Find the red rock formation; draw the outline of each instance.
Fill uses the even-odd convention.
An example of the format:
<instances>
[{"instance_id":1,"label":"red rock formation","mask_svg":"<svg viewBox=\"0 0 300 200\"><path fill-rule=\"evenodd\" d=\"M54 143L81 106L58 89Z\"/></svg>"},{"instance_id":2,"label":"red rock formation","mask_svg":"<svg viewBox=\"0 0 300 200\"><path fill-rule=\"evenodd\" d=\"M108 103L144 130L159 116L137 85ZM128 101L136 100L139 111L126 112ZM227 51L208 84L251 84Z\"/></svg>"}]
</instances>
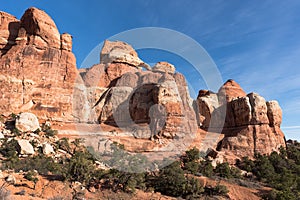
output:
<instances>
[{"instance_id":1,"label":"red rock formation","mask_svg":"<svg viewBox=\"0 0 300 200\"><path fill-rule=\"evenodd\" d=\"M226 81L222 87L220 88L218 93L219 97L221 100L222 102L224 99L228 102L232 101L234 98L241 97L245 97L246 95L245 91L243 90L239 84L234 81L235 80L229 79L231 80Z\"/></svg>"},{"instance_id":2,"label":"red rock formation","mask_svg":"<svg viewBox=\"0 0 300 200\"><path fill-rule=\"evenodd\" d=\"M7 51L11 46L15 44L15 39L17 38L20 25L20 24L19 20L15 17L9 14L4 12L0 12L0 55L1 55Z\"/></svg>"},{"instance_id":3,"label":"red rock formation","mask_svg":"<svg viewBox=\"0 0 300 200\"><path fill-rule=\"evenodd\" d=\"M219 143L219 150L224 151L226 156L234 162L235 158L240 158L244 156L254 157L254 153L268 154L275 150L278 150L280 146L285 147L284 135L280 129L281 117L281 110L277 102L275 101L266 102L264 98L255 93L246 94L240 86L234 80L229 80L221 87L218 94L214 94L209 92L201 91L197 99L197 103L200 117L199 118L199 122L205 130L217 127L222 128L222 132L225 136L223 140ZM219 123L220 121L224 121L223 125ZM226 99L226 102L221 102Z\"/></svg>"},{"instance_id":4,"label":"red rock formation","mask_svg":"<svg viewBox=\"0 0 300 200\"><path fill-rule=\"evenodd\" d=\"M54 22L44 11L34 8L30 8L25 12L20 21L5 13L1 13L1 31L1 37L9 41L5 46L1 46L0 75L1 101L0 112L17 112L29 110L37 115L42 119L51 119L61 121L73 121L72 112L72 94L76 77L78 73L76 67L76 61L71 49L70 35L60 35ZM9 37L7 39L7 33L9 33Z\"/></svg>"},{"instance_id":5,"label":"red rock formation","mask_svg":"<svg viewBox=\"0 0 300 200\"><path fill-rule=\"evenodd\" d=\"M151 132L148 125L155 122L161 127L158 137L173 138L179 138L197 132L197 125L206 130L212 128L221 129L225 137L219 144L219 149L231 157L253 156L255 152L267 154L281 146L285 146L284 136L280 128L282 113L279 104L275 101L266 102L264 98L254 93L246 95L243 89L234 80L229 80L215 93L203 90L199 92L196 102L191 101L184 76L176 71L174 66L166 62L159 62L152 68L140 59L136 51L129 45L123 42L117 42L106 41L100 53L100 63L88 69L77 70L75 57L72 52L72 36L66 33L60 34L54 22L44 11L34 8L29 8L20 20L4 12L0 12L0 101L0 112L5 113L30 111L35 114L41 119L51 119L55 121L70 122L97 122L111 124L126 128L134 126L138 133L133 136L143 138L150 137ZM162 110L157 111L164 119L163 124L152 117L159 115L154 111L156 107ZM197 113L197 119L192 106L196 107ZM142 71L143 67L149 71Z\"/></svg>"}]
</instances>

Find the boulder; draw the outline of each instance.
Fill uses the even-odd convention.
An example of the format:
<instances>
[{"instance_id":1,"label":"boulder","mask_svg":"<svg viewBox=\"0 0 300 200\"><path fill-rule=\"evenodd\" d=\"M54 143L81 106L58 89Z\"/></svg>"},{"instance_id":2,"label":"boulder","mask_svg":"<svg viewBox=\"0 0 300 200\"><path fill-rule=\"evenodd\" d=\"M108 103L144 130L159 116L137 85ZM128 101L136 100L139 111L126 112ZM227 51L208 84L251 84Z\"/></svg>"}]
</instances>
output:
<instances>
[{"instance_id":1,"label":"boulder","mask_svg":"<svg viewBox=\"0 0 300 200\"><path fill-rule=\"evenodd\" d=\"M106 40L104 43L103 47L100 54L100 63L104 63L104 64L117 62L118 63L125 63L135 67L139 68L143 67L148 70L151 70L151 67L147 64L142 61L138 56L135 50L128 44L124 42L116 41L110 41Z\"/></svg>"},{"instance_id":2,"label":"boulder","mask_svg":"<svg viewBox=\"0 0 300 200\"><path fill-rule=\"evenodd\" d=\"M251 123L252 117L252 108L248 97L241 97L235 99L230 103L234 114L235 119L234 117L235 124L237 127L242 126L248 125Z\"/></svg>"},{"instance_id":3,"label":"boulder","mask_svg":"<svg viewBox=\"0 0 300 200\"><path fill-rule=\"evenodd\" d=\"M10 184L15 185L17 182L16 177L14 175L10 174L11 175L8 175L5 179L6 182Z\"/></svg>"},{"instance_id":4,"label":"boulder","mask_svg":"<svg viewBox=\"0 0 300 200\"><path fill-rule=\"evenodd\" d=\"M282 120L282 111L280 107L278 102L274 100L273 101L269 101L265 104L267 104L267 113L269 121L271 126L278 126L280 127Z\"/></svg>"},{"instance_id":5,"label":"boulder","mask_svg":"<svg viewBox=\"0 0 300 200\"><path fill-rule=\"evenodd\" d=\"M269 124L269 122L267 114L267 105L265 99L258 94L254 93L251 93L247 95L249 98L250 103L252 108L252 119L251 124L255 125L264 124Z\"/></svg>"},{"instance_id":6,"label":"boulder","mask_svg":"<svg viewBox=\"0 0 300 200\"><path fill-rule=\"evenodd\" d=\"M212 116L215 110L220 107L217 94L211 93L206 93L206 95L205 95L201 93L201 95L198 95L197 100L198 110L200 115L199 118L200 122L199 122L201 127L205 128L209 128L211 122Z\"/></svg>"},{"instance_id":7,"label":"boulder","mask_svg":"<svg viewBox=\"0 0 300 200\"><path fill-rule=\"evenodd\" d=\"M17 140L18 144L20 148L20 154L23 155L30 155L34 154L34 149L33 147L28 140L20 139L21 140Z\"/></svg>"},{"instance_id":8,"label":"boulder","mask_svg":"<svg viewBox=\"0 0 300 200\"><path fill-rule=\"evenodd\" d=\"M66 50L71 52L72 50L72 37L71 35L67 33L63 33L61 36L61 48L62 50Z\"/></svg>"},{"instance_id":9,"label":"boulder","mask_svg":"<svg viewBox=\"0 0 300 200\"><path fill-rule=\"evenodd\" d=\"M167 62L159 62L155 64L152 69L153 72L157 72L168 73L173 74L175 73L175 69L174 65L171 64Z\"/></svg>"},{"instance_id":10,"label":"boulder","mask_svg":"<svg viewBox=\"0 0 300 200\"><path fill-rule=\"evenodd\" d=\"M21 113L17 118L15 124L16 128L22 132L32 132L38 129L40 129L39 122L37 118L34 114L25 112L26 113Z\"/></svg>"},{"instance_id":11,"label":"boulder","mask_svg":"<svg viewBox=\"0 0 300 200\"><path fill-rule=\"evenodd\" d=\"M126 87L136 88L138 85L139 78L137 74L130 72L123 74L117 81L116 86L119 87L125 86Z\"/></svg>"},{"instance_id":12,"label":"boulder","mask_svg":"<svg viewBox=\"0 0 300 200\"><path fill-rule=\"evenodd\" d=\"M54 150L51 144L47 143L46 143L44 144L43 145L43 154L48 155L55 153L54 152Z\"/></svg>"}]
</instances>

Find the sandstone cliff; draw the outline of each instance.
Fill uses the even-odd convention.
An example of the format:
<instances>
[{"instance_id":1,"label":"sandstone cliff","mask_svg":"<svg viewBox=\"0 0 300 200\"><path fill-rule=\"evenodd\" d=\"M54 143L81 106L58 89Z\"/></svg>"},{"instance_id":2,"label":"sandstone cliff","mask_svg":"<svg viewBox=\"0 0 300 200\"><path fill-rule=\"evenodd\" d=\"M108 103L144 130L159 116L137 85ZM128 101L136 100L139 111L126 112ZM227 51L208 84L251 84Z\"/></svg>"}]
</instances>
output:
<instances>
[{"instance_id":1,"label":"sandstone cliff","mask_svg":"<svg viewBox=\"0 0 300 200\"><path fill-rule=\"evenodd\" d=\"M160 62L151 67L138 57L137 52L128 44L118 41L106 41L100 53L100 62L88 69L77 70L75 57L72 52L72 36L66 33L60 34L53 20L43 11L36 8L28 8L20 20L7 13L0 12L0 81L1 99L0 112L4 114L16 113L29 111L37 115L39 119L62 123L82 123L105 124L119 128L137 138L147 139L155 134L157 138L177 139L185 136L207 131L224 134L224 138L219 142L218 150L225 153L225 157L232 158L247 156L251 157L256 153L267 154L281 146L285 147L284 135L280 129L282 112L277 101L267 101L256 93L247 94L234 80L227 81L217 93L201 90L197 99L193 102L190 97L185 77L176 71L175 66L166 62Z\"/></svg>"},{"instance_id":2,"label":"sandstone cliff","mask_svg":"<svg viewBox=\"0 0 300 200\"><path fill-rule=\"evenodd\" d=\"M29 110L44 119L51 119L59 121L72 121L72 106L71 101L75 80L78 73L76 66L76 62L75 57L72 52L72 37L68 34L64 34L60 35L54 22L44 11L34 8L28 8L20 20L6 13L1 12L0 41L1 54L0 65L0 86L1 94L0 98L1 102L0 109L2 113L11 112L16 113Z\"/></svg>"},{"instance_id":3,"label":"sandstone cliff","mask_svg":"<svg viewBox=\"0 0 300 200\"><path fill-rule=\"evenodd\" d=\"M195 113L194 113L185 78L179 73L175 73L175 67L169 63L163 62L157 63L152 69L140 59L134 49L129 45L123 42L114 42L106 41L102 49L100 59L100 64L95 65L82 74L83 80L88 91L89 107L92 108L88 111L89 115L88 121L96 121L128 129L129 127L143 130L143 134L134 135L135 137L144 138L150 138L151 134L151 119L151 110L158 105L162 105L164 110L161 116L163 123L157 133L166 138L181 137L187 134L195 133L197 129ZM148 71L142 71L143 66ZM90 94L97 97L93 98ZM79 116L83 116L82 112Z\"/></svg>"},{"instance_id":4,"label":"sandstone cliff","mask_svg":"<svg viewBox=\"0 0 300 200\"><path fill-rule=\"evenodd\" d=\"M276 151L281 147L285 147L285 140L284 135L280 128L282 113L281 109L277 101L267 101L258 94L254 93L246 94L242 88L233 80L228 80L220 89L218 93L215 93L200 91L197 99L197 103L199 110L201 128L208 130L216 128L220 124L212 120L221 121L225 122L220 128L222 128L222 133L226 137L218 144L218 150L225 152L228 158L233 158L246 156L253 157L254 153L267 154ZM224 115L221 115L217 112L221 109Z\"/></svg>"}]
</instances>

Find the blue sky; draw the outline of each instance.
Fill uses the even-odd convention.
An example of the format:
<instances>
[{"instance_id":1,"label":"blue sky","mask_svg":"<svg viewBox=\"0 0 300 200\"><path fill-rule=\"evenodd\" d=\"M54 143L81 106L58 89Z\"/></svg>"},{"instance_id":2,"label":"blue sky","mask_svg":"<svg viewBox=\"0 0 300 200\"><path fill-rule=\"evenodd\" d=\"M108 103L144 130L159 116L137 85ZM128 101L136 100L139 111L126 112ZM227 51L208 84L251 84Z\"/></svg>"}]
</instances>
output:
<instances>
[{"instance_id":1,"label":"blue sky","mask_svg":"<svg viewBox=\"0 0 300 200\"><path fill-rule=\"evenodd\" d=\"M10 13L20 18L28 7L34 6L44 10L54 19L60 32L67 32L73 35L73 51L77 58L78 67L95 46L107 38L126 30L143 27L160 27L172 29L183 33L194 39L204 47L216 64L224 81L231 78L235 80L248 92L256 91L268 100L278 100L283 110L283 121L282 126L287 138L300 139L300 11L300 1L258 0L247 1L237 0L217 0L207 1L201 0L197 1L185 0L166 0L162 1L156 0L112 0L108 1L94 0L55 0L47 1L27 0L9 1L1 0L0 10ZM176 65L178 71L184 73L189 81L196 90L205 88L204 80L194 77L195 74L185 71L187 63L186 61L168 53L146 50L139 52L141 58L150 63L164 59Z\"/></svg>"}]
</instances>

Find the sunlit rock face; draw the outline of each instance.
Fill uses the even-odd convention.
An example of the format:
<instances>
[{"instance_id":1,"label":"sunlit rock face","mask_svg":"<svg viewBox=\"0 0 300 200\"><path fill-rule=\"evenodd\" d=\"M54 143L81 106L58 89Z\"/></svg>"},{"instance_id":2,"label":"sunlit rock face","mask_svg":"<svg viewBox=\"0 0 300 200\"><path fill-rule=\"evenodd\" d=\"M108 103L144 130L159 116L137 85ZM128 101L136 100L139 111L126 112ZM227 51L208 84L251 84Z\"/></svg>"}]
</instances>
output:
<instances>
[{"instance_id":1,"label":"sunlit rock face","mask_svg":"<svg viewBox=\"0 0 300 200\"><path fill-rule=\"evenodd\" d=\"M186 134L195 133L197 129L195 114L192 106L185 79L181 74L175 72L175 67L167 62L159 62L152 69L147 67L147 71L141 70L141 66L145 66L145 64L141 64L141 60L131 46L122 42L114 42L106 41L101 52L101 62L102 68L98 65L94 66L99 71L103 71L105 83L99 82L97 86L103 87L107 87L108 94L103 100L104 104L99 117L99 122L117 125L147 124L151 124L151 117L149 113L152 107L156 105L162 105L164 109L164 122L160 131L161 136L169 138L180 137ZM92 67L83 77L84 81L89 82L92 72L97 70ZM123 54L120 57L114 56ZM112 57L111 52L114 52Z\"/></svg>"},{"instance_id":2,"label":"sunlit rock face","mask_svg":"<svg viewBox=\"0 0 300 200\"><path fill-rule=\"evenodd\" d=\"M267 101L257 93L251 93L247 95L241 87L233 80L228 80L219 90L217 94L207 91L200 91L197 100L198 109L199 113L198 122L204 130L208 130L217 126L219 121L224 121L223 126L219 127L225 136L223 140L219 142L218 150L225 152L225 155L232 160L246 156L253 157L255 153L265 154L269 154L273 151L277 151L281 146L285 147L285 141L283 132L280 129L282 114L279 104L275 101ZM221 109L225 114L221 115L217 112Z\"/></svg>"},{"instance_id":3,"label":"sunlit rock face","mask_svg":"<svg viewBox=\"0 0 300 200\"><path fill-rule=\"evenodd\" d=\"M5 13L1 13L1 28L0 36L2 43L1 49L0 70L0 79L1 101L0 110L2 113L9 112L20 112L29 111L34 113L42 119L50 119L58 121L74 121L72 114L72 95L75 81L78 77L78 72L76 66L76 60L71 50L72 46L71 36L64 34L61 36L53 20L43 11L36 8L29 8L24 14L20 21L10 15ZM7 44L3 43L7 40Z\"/></svg>"},{"instance_id":4,"label":"sunlit rock face","mask_svg":"<svg viewBox=\"0 0 300 200\"><path fill-rule=\"evenodd\" d=\"M135 137L146 138L153 136L153 130L150 126L154 126L158 138L176 139L199 132L219 130L224 136L218 146L218 150L223 151L228 158L252 157L255 153L268 154L281 146L285 146L284 135L280 129L282 118L282 111L277 101L266 101L261 95L254 93L247 94L235 80L228 80L216 93L209 91L201 90L196 100L192 101L190 97L185 77L181 74L176 72L175 66L167 62L158 62L152 68L140 58L134 48L125 42L117 41L105 41L101 51L99 63L85 69L77 70L75 57L72 51L72 36L67 33L60 34L53 20L42 10L35 8L29 8L19 20L8 13L0 12L0 101L0 113L5 114L27 112L33 113L41 120L51 120L57 122L108 124L115 127L140 129L141 134L136 134Z\"/></svg>"}]
</instances>

